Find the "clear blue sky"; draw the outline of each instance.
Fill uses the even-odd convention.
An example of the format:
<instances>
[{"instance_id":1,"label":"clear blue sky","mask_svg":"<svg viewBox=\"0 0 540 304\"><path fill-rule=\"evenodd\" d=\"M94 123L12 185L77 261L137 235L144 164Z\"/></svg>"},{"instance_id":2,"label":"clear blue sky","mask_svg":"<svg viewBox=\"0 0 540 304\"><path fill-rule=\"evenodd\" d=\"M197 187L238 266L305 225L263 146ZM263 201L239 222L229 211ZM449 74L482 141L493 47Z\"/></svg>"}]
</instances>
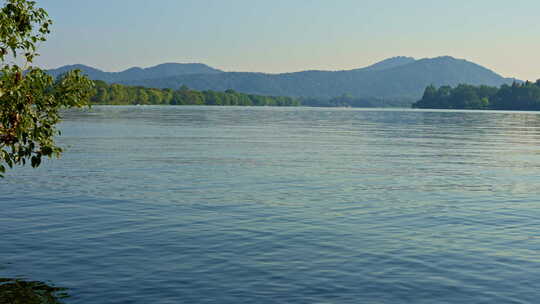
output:
<instances>
[{"instance_id":1,"label":"clear blue sky","mask_svg":"<svg viewBox=\"0 0 540 304\"><path fill-rule=\"evenodd\" d=\"M59 0L37 1L47 10L55 23L49 41L42 45L39 65L49 68L67 64L82 63L108 71L117 71L133 66L145 67L165 62L200 62L228 71L288 72L309 69L335 70L362 67L386 58L400 55L418 58L448 55L469 60L483 65L505 76L535 80L540 77L540 1L536 0L407 0L220 0L95 0L89 1Z\"/></svg>"}]
</instances>

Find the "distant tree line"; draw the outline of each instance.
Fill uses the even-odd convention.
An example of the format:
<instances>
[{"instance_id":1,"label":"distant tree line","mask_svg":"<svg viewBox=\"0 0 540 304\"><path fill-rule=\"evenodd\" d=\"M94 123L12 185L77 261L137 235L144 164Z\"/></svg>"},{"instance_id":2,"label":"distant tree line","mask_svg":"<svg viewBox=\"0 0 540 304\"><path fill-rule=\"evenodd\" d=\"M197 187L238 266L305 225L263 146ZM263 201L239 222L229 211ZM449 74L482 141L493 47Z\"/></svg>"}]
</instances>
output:
<instances>
[{"instance_id":1,"label":"distant tree line","mask_svg":"<svg viewBox=\"0 0 540 304\"><path fill-rule=\"evenodd\" d=\"M413 104L414 108L454 109L485 109L508 110L529 110L536 111L540 110L540 79L534 83L529 81L522 83L515 82L511 85L503 85L499 88L486 86L476 86L461 84L454 88L447 86L442 86L438 89L432 85L428 86L425 90L422 99Z\"/></svg>"},{"instance_id":2,"label":"distant tree line","mask_svg":"<svg viewBox=\"0 0 540 304\"><path fill-rule=\"evenodd\" d=\"M299 98L301 104L305 106L322 107L359 107L363 108L376 107L410 107L411 101L407 99L385 99L369 97L354 97L349 94L343 94L343 95L336 97L328 99L329 98L317 98L305 97Z\"/></svg>"},{"instance_id":3,"label":"distant tree line","mask_svg":"<svg viewBox=\"0 0 540 304\"><path fill-rule=\"evenodd\" d=\"M226 106L230 105L243 106L295 106L332 107L409 107L412 103L408 100L398 100L363 97L354 97L349 94L344 94L340 96L332 98L321 98L301 97L297 98L280 96L265 96L261 95L240 93L230 89L223 92L210 90L200 91L190 89L186 86L181 86L178 90L168 89L149 88L141 86L130 86L119 84L109 84L100 80L94 80L95 84L93 96L91 99L91 104L116 105L134 105L138 104L145 105L219 105Z\"/></svg>"},{"instance_id":4,"label":"distant tree line","mask_svg":"<svg viewBox=\"0 0 540 304\"><path fill-rule=\"evenodd\" d=\"M300 101L296 98L277 96L265 96L239 93L233 90L228 90L221 92L209 90L205 91L200 91L192 90L185 86L177 90L149 88L138 86L129 86L118 84L108 84L104 81L96 80L93 97L91 99L92 104L127 105L141 104L142 105L221 105L226 106L230 105L245 106L300 106Z\"/></svg>"}]
</instances>

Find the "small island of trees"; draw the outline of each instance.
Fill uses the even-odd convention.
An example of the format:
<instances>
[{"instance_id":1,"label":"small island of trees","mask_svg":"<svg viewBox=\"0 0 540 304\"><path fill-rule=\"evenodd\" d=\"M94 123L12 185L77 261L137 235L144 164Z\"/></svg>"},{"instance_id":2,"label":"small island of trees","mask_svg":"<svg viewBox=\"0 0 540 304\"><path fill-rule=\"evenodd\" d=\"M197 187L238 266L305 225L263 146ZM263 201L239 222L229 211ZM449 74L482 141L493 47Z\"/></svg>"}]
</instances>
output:
<instances>
[{"instance_id":1,"label":"small island of trees","mask_svg":"<svg viewBox=\"0 0 540 304\"><path fill-rule=\"evenodd\" d=\"M438 88L432 85L428 86L425 90L422 99L412 105L413 108L450 109L480 109L503 110L521 110L536 111L540 110L540 79L534 83L529 81L522 83L515 82L511 85L503 85L499 88L487 86L477 86L461 84L454 88L447 86L442 86Z\"/></svg>"}]
</instances>

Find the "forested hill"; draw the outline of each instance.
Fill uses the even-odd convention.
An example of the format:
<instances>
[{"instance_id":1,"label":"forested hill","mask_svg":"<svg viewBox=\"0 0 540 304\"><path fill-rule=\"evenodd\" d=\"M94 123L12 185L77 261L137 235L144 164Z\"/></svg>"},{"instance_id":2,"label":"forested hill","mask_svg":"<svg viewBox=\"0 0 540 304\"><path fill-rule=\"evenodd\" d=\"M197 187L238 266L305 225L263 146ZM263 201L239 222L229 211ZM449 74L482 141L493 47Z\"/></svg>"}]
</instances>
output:
<instances>
[{"instance_id":1,"label":"forested hill","mask_svg":"<svg viewBox=\"0 0 540 304\"><path fill-rule=\"evenodd\" d=\"M413 104L413 107L418 108L451 109L484 109L507 110L527 110L536 111L540 110L540 79L534 83L530 82L520 83L515 82L511 85L503 85L499 88L486 86L459 85L454 88L448 86L444 86L437 88L431 85L425 89L422 99Z\"/></svg>"},{"instance_id":2,"label":"forested hill","mask_svg":"<svg viewBox=\"0 0 540 304\"><path fill-rule=\"evenodd\" d=\"M79 69L91 79L94 80L101 80L110 83L116 83L134 81L148 79L153 79L174 76L196 74L210 74L221 73L221 71L200 63L187 63L183 64L179 63L166 63L147 68L133 67L120 72L105 72L95 68L80 64L64 66L56 69L51 69L47 71L51 76L56 77L68 71L75 69ZM179 87L178 85L175 89Z\"/></svg>"},{"instance_id":3,"label":"forested hill","mask_svg":"<svg viewBox=\"0 0 540 304\"><path fill-rule=\"evenodd\" d=\"M264 96L252 94L245 94L230 90L223 92L209 90L201 91L192 90L184 86L177 90L167 89L160 89L129 86L118 84L108 84L99 80L94 82L94 93L91 99L91 104L122 105L229 105L252 106L300 106L299 99L288 97Z\"/></svg>"},{"instance_id":4,"label":"forested hill","mask_svg":"<svg viewBox=\"0 0 540 304\"><path fill-rule=\"evenodd\" d=\"M230 88L240 92L269 95L329 98L346 94L356 97L388 99L395 100L408 100L412 103L420 98L425 87L430 84L454 86L461 83L496 86L514 81L504 78L490 70L470 62L449 57L440 57L431 59L411 60L400 58L390 60L382 64L360 69L344 71L307 71L294 73L276 74L229 72L213 74L204 74L182 75L163 78L121 82L125 84L150 87L175 88L182 84L198 90L225 90Z\"/></svg>"},{"instance_id":5,"label":"forested hill","mask_svg":"<svg viewBox=\"0 0 540 304\"><path fill-rule=\"evenodd\" d=\"M305 71L292 73L274 74L243 72L224 72L202 64L164 64L149 68L132 68L122 72L112 73L105 72L82 65L68 66L48 71L54 76L74 68L79 68L92 79L113 83L152 88L168 88L176 90L183 84L197 91L209 90L216 91L224 91L230 89L243 93L263 95L314 98L324 100L346 95L358 99L375 101L380 100L389 103L410 104L421 98L424 88L431 84L438 86L448 85L453 86L460 84L498 86L512 83L514 79L505 78L486 68L471 62L446 56L428 59L416 60L410 57L394 57L363 68L341 71Z\"/></svg>"}]
</instances>

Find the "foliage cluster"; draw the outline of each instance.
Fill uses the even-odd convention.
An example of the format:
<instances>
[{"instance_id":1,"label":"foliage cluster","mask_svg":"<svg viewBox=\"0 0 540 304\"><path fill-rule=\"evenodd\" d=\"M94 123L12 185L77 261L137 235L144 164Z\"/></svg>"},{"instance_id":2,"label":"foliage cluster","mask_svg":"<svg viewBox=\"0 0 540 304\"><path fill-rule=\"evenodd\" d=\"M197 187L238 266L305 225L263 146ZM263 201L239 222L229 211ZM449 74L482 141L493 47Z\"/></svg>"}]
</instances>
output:
<instances>
[{"instance_id":1,"label":"foliage cluster","mask_svg":"<svg viewBox=\"0 0 540 304\"><path fill-rule=\"evenodd\" d=\"M174 105L227 105L250 106L297 106L301 104L297 99L289 97L283 97L265 96L239 93L233 90L227 90L224 92L219 92L210 90L202 91L192 90L183 85L179 90L165 89L147 88L139 86L127 86L119 84L108 84L102 81L96 80L95 82L95 89L90 101L94 104L114 104L119 105L142 104L165 105L169 104Z\"/></svg>"},{"instance_id":2,"label":"foliage cluster","mask_svg":"<svg viewBox=\"0 0 540 304\"><path fill-rule=\"evenodd\" d=\"M54 125L60 121L59 110L66 107L82 107L91 95L92 82L76 70L68 72L55 80L44 71L31 65L36 55L37 43L44 41L50 32L49 28L52 23L44 9L35 7L35 1L17 0L8 0L0 10L0 168L0 178L6 170L6 166L11 168L15 165L24 165L28 160L34 168L39 166L43 156L58 156L63 150L54 143L54 137L58 132ZM24 62L17 65L18 60Z\"/></svg>"},{"instance_id":3,"label":"foliage cluster","mask_svg":"<svg viewBox=\"0 0 540 304\"><path fill-rule=\"evenodd\" d=\"M446 85L436 89L432 84L425 89L422 99L413 104L413 107L418 108L453 109L486 109L509 110L530 110L535 111L540 110L540 79L534 83L528 81L523 83L519 83L515 82L511 85L503 85L499 88L486 86L474 86L461 84L454 88Z\"/></svg>"}]
</instances>

